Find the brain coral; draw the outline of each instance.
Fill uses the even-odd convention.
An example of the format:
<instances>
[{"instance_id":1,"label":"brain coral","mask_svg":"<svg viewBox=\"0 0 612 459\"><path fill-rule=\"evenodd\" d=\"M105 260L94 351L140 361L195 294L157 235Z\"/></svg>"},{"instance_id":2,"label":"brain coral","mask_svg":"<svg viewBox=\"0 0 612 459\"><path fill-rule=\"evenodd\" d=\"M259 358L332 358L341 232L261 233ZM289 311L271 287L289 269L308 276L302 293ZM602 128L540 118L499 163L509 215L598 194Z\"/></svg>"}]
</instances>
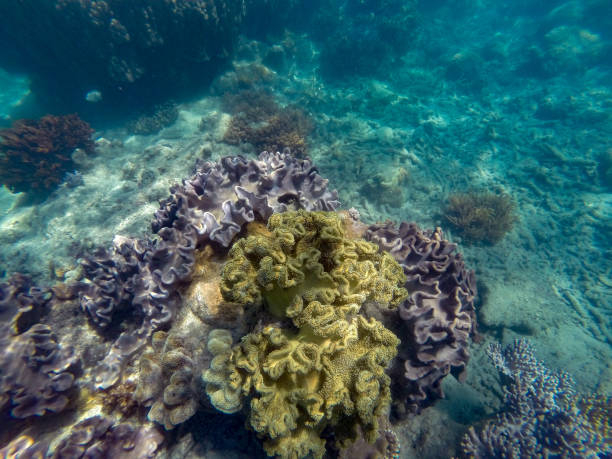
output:
<instances>
[{"instance_id":1,"label":"brain coral","mask_svg":"<svg viewBox=\"0 0 612 459\"><path fill-rule=\"evenodd\" d=\"M359 315L362 304L368 300L393 309L406 298L406 291L400 286L405 280L401 267L388 254L379 252L377 245L346 236L341 217L336 213L298 211L271 215L267 228L236 242L231 249L223 273L221 292L226 300L250 307L265 307L269 314L279 320L290 320L294 327L284 327L274 324L265 326L262 331L247 334L238 345L230 349L231 339L227 332L215 332L209 338L209 349L214 356L210 369L203 374L207 392L213 404L222 411L235 412L241 408L243 399L250 395L249 423L264 440L264 447L269 454L289 458L303 457L311 453L316 457L323 457L326 442L319 437L325 428L333 428L338 438L351 438L354 425L360 425L368 441L375 441L378 429L378 418L390 404L390 379L384 371L395 355L399 340L377 320Z\"/></svg>"}]
</instances>

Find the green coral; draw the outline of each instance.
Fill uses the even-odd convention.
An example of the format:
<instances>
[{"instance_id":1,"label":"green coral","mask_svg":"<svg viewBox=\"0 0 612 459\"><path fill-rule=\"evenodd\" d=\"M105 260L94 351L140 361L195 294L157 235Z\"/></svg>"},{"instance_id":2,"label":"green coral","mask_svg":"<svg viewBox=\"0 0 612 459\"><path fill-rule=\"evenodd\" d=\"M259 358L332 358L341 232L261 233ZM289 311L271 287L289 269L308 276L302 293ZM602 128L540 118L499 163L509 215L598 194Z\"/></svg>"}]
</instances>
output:
<instances>
[{"instance_id":1,"label":"green coral","mask_svg":"<svg viewBox=\"0 0 612 459\"><path fill-rule=\"evenodd\" d=\"M235 243L224 268L221 292L226 300L250 306L264 305L273 316L291 319L295 328L285 329L275 325L265 326L262 332L247 334L233 349L228 331L215 331L209 336L208 348L214 356L210 369L202 374L212 404L225 413L241 410L243 400L250 395L249 425L264 438L264 446L268 454L288 458L304 457L310 453L315 457L323 457L326 443L319 436L326 427L337 428L337 435L350 437L350 426L360 425L369 441L374 441L378 428L377 418L385 411L390 401L389 379L384 370L395 355L399 339L376 320L359 315L362 304L370 300L394 309L408 294L401 286L406 281L402 269L389 254L379 252L374 244L346 236L341 217L334 213L300 211L273 215L268 221L268 231L247 237Z\"/></svg>"}]
</instances>

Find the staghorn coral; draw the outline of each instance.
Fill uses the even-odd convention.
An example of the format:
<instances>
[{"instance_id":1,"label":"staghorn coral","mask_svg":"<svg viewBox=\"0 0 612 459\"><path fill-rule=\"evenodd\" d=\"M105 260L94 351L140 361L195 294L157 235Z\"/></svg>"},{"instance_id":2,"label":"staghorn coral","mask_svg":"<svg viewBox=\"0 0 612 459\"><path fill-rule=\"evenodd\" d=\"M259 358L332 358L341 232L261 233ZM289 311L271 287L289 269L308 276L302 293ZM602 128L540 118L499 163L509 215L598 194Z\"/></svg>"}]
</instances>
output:
<instances>
[{"instance_id":1,"label":"staghorn coral","mask_svg":"<svg viewBox=\"0 0 612 459\"><path fill-rule=\"evenodd\" d=\"M515 205L508 195L482 192L469 192L451 195L448 199L448 204L444 211L444 218L457 229L466 242L473 243L483 242L493 244L499 242L512 227L516 219L514 211Z\"/></svg>"},{"instance_id":2,"label":"staghorn coral","mask_svg":"<svg viewBox=\"0 0 612 459\"><path fill-rule=\"evenodd\" d=\"M0 136L3 140L0 144L0 182L13 192L43 192L53 190L62 182L66 173L71 172L76 168L71 156L74 150L79 147L89 153L93 152L94 146L91 136L93 131L88 124L80 119L76 114L61 116L48 115L38 120L19 120L14 123L11 128L0 131Z\"/></svg>"},{"instance_id":3,"label":"staghorn coral","mask_svg":"<svg viewBox=\"0 0 612 459\"><path fill-rule=\"evenodd\" d=\"M500 373L510 381L504 389L505 411L496 416L494 420L488 421L478 433L472 426L462 441L462 448L466 458L510 458L527 457L534 458L557 457L608 457L612 452L612 439L610 435L610 398L600 397L583 398L575 394L571 377L563 372L552 372L536 359L531 345L525 340L518 340L503 348L498 344L489 345L488 355Z\"/></svg>"},{"instance_id":4,"label":"staghorn coral","mask_svg":"<svg viewBox=\"0 0 612 459\"><path fill-rule=\"evenodd\" d=\"M365 235L366 239L378 244L381 249L389 252L402 267L406 276L405 288L409 293L408 299L399 306L399 316L402 320L400 326L389 320L384 323L401 338L398 359L403 365L393 367L395 415L402 416L407 410L411 411L429 405L442 396L441 380L450 373L461 379L469 358L469 338L475 334L476 320L473 302L476 294L475 273L466 269L460 254L454 253L457 247L443 238L442 231L438 228L433 231L422 231L417 225L402 222L397 230L391 222L369 226Z\"/></svg>"},{"instance_id":5,"label":"staghorn coral","mask_svg":"<svg viewBox=\"0 0 612 459\"><path fill-rule=\"evenodd\" d=\"M28 277L16 275L0 285L0 372L0 413L7 411L15 418L19 419L43 415L49 412L61 412L68 404L69 400L68 396L74 382L79 366L79 359L72 347L60 345L56 336L48 325L37 323L51 299L53 293L32 286Z\"/></svg>"},{"instance_id":6,"label":"staghorn coral","mask_svg":"<svg viewBox=\"0 0 612 459\"><path fill-rule=\"evenodd\" d=\"M207 392L214 406L227 413L240 410L244 397L250 396L249 424L264 440L264 447L268 454L287 458L302 457L310 453L321 458L325 450L325 441L319 437L325 428L333 428L338 438L350 438L354 433L352 426L360 425L368 442L377 438L378 420L390 403L390 380L384 370L396 353L398 339L378 321L358 314L364 301L375 302L392 309L405 299L406 291L399 286L405 279L400 267L388 254L379 253L376 245L347 237L341 217L334 213L297 211L271 215L267 230L237 241L230 250L229 259L224 268L221 292L226 300L242 304L250 308L264 306L270 315L281 320L290 320L295 329L269 325L242 338L239 344L231 348L231 338L227 332L218 331L209 336L208 349L214 355L210 369L203 373Z\"/></svg>"}]
</instances>

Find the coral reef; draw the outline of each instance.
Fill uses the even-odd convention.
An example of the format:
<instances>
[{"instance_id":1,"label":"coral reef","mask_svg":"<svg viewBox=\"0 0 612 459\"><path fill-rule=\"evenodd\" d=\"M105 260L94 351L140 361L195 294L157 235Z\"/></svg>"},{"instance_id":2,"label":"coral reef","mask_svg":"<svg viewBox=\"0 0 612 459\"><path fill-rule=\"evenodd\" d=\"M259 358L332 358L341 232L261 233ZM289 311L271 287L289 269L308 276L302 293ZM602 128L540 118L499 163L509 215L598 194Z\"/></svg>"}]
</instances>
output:
<instances>
[{"instance_id":1,"label":"coral reef","mask_svg":"<svg viewBox=\"0 0 612 459\"><path fill-rule=\"evenodd\" d=\"M374 443L370 443L365 440L361 431L357 436L357 440L349 446L339 451L338 455L338 459L400 459L401 449L400 441L395 433L388 424L389 423L382 417L380 424L377 438Z\"/></svg>"},{"instance_id":2,"label":"coral reef","mask_svg":"<svg viewBox=\"0 0 612 459\"><path fill-rule=\"evenodd\" d=\"M2 438L5 454L45 454L52 457L110 456L115 457L151 457L161 446L162 434L141 419L148 408L147 419L169 431L193 418L200 409L244 414L269 455L284 457L323 456L327 451L349 451L364 440L386 457L398 457L399 443L386 424L392 396L397 410L428 405L441 395L440 382L448 372L460 376L468 359L467 342L474 331L473 276L439 231L423 232L413 225L402 224L398 231L389 224L366 227L355 212L335 212L338 197L308 160L297 159L289 154L262 152L256 160L237 156L198 164L194 176L171 188L171 196L161 202L151 227L157 235L145 240L116 236L110 248L100 248L82 257L75 281L39 290L26 277L16 275L0 287L0 343L3 347L0 408L15 419L75 408L75 413L57 418L65 434L45 432L39 437L11 422L16 435ZM79 329L54 331L55 322ZM591 414L596 419L602 405L592 402Z\"/></svg>"},{"instance_id":3,"label":"coral reef","mask_svg":"<svg viewBox=\"0 0 612 459\"><path fill-rule=\"evenodd\" d=\"M287 458L302 457L310 453L315 457L323 457L325 442L320 436L324 429L333 428L337 438L351 439L356 424L361 427L367 440L372 442L377 438L378 420L390 403L390 380L384 370L395 355L399 340L378 321L358 314L364 301L374 302L390 310L406 298L406 291L399 286L406 280L400 267L388 254L379 252L377 245L348 237L341 218L335 213L297 211L271 215L268 227L237 241L231 248L223 273L221 292L226 301L242 304L247 308L264 308L271 317L270 323L242 338L239 344L231 348L231 336L226 332L218 331L209 336L208 349L214 355L210 369L202 373L211 402L220 410L231 413L241 409L244 398L250 397L249 421L251 426L264 440L264 447L268 454ZM278 326L277 320L291 322L296 329Z\"/></svg>"},{"instance_id":4,"label":"coral reef","mask_svg":"<svg viewBox=\"0 0 612 459\"><path fill-rule=\"evenodd\" d=\"M444 217L459 233L468 243L475 243L482 242L493 244L499 242L512 227L516 219L514 210L516 206L508 195L483 192L456 193L448 197L448 206L444 209Z\"/></svg>"},{"instance_id":5,"label":"coral reef","mask_svg":"<svg viewBox=\"0 0 612 459\"><path fill-rule=\"evenodd\" d=\"M137 317L140 321L121 332L97 370L97 384L102 388L110 387L116 382L126 361L142 349L153 332L169 324L178 306L177 288L189 280L194 266L196 249L208 241L227 247L245 224L258 218L264 222L272 213L289 209L332 210L338 205L337 194L327 189L327 183L308 160L298 160L287 154L263 152L256 161L239 157L225 157L218 163L202 163L192 178L171 188L172 196L161 202L152 225L161 238L154 241L138 240L117 236L110 250L99 249L82 260L84 277L79 287L80 304L98 327L106 328L111 322L116 310L133 311L128 317Z\"/></svg>"},{"instance_id":6,"label":"coral reef","mask_svg":"<svg viewBox=\"0 0 612 459\"><path fill-rule=\"evenodd\" d=\"M193 353L189 352L182 340L172 337L168 337L168 332L159 331L153 334L151 348L146 350L140 358L140 364L139 383L135 398L144 405L151 407L148 414L148 419L164 426L166 430L170 430L175 426L182 423L195 414L198 406L197 396L191 386L194 373Z\"/></svg>"},{"instance_id":7,"label":"coral reef","mask_svg":"<svg viewBox=\"0 0 612 459\"><path fill-rule=\"evenodd\" d=\"M132 356L142 348L153 331L170 323L177 303L176 287L188 278L194 255L190 252L183 253L175 247L161 242L141 241L117 236L110 251L100 249L90 256L84 257L82 261L84 276L78 287L81 308L87 311L95 325L103 328L111 322L115 310L121 308L133 310L133 315L140 319L140 323L122 331L97 369L96 383L101 388L107 388L115 384L127 359Z\"/></svg>"},{"instance_id":8,"label":"coral reef","mask_svg":"<svg viewBox=\"0 0 612 459\"><path fill-rule=\"evenodd\" d=\"M0 14L3 26L0 31L0 59L2 63L29 73L33 77L33 89L39 100L50 105L61 106L69 110L100 112L101 106L112 108L115 114L120 109L132 110L144 103L161 102L190 88L206 85L230 57L246 8L246 1L165 0L141 6L117 0L62 0L53 3L38 0L11 5L0 5ZM85 100L85 95L93 90L99 91L101 98L95 105Z\"/></svg>"},{"instance_id":9,"label":"coral reef","mask_svg":"<svg viewBox=\"0 0 612 459\"><path fill-rule=\"evenodd\" d=\"M79 367L79 358L70 346L61 345L49 326L37 322L48 306L53 293L33 286L27 276L15 275L0 285L0 358L0 415L10 410L10 415L17 419L43 415L49 412L61 412L68 404L69 400L68 396Z\"/></svg>"},{"instance_id":10,"label":"coral reef","mask_svg":"<svg viewBox=\"0 0 612 459\"><path fill-rule=\"evenodd\" d=\"M409 293L408 299L399 306L399 316L403 322L399 327L392 322L385 321L386 325L395 332L402 342L398 351L398 361L403 363L393 369L394 395L394 413L400 417L407 411L429 405L444 395L441 386L442 378L451 373L461 380L469 358L469 338L475 335L476 323L474 304L476 289L474 272L466 269L461 255L455 252L456 246L443 238L442 231L438 228L432 231L422 231L415 224L401 223L397 230L391 222L369 226L364 238L376 243L395 258L402 267L406 276L405 288Z\"/></svg>"},{"instance_id":11,"label":"coral reef","mask_svg":"<svg viewBox=\"0 0 612 459\"><path fill-rule=\"evenodd\" d=\"M258 218L265 222L273 212L283 212L290 209L321 210L333 210L338 206L337 193L327 190L327 180L323 179L309 160L299 160L286 153L274 153L262 152L257 160L247 160L241 157L224 157L219 164L203 163L194 177L171 189L171 197L161 202L152 225L154 231L167 241L177 238L192 239L193 247L209 239L227 248L231 243L232 239L241 229L244 223L251 222Z\"/></svg>"},{"instance_id":12,"label":"coral reef","mask_svg":"<svg viewBox=\"0 0 612 459\"><path fill-rule=\"evenodd\" d=\"M162 129L174 123L178 118L178 111L176 103L169 103L162 104L154 108L154 112L151 114L141 116L127 124L127 130L133 134L144 135L154 134L158 132Z\"/></svg>"},{"instance_id":13,"label":"coral reef","mask_svg":"<svg viewBox=\"0 0 612 459\"><path fill-rule=\"evenodd\" d=\"M243 143L248 143L253 145L256 151L282 151L288 149L297 157L305 157L307 152L307 137L313 128L313 122L303 110L295 107L286 107L273 110L256 108L240 112L234 115L224 136L224 141L230 144L239 145Z\"/></svg>"},{"instance_id":14,"label":"coral reef","mask_svg":"<svg viewBox=\"0 0 612 459\"><path fill-rule=\"evenodd\" d=\"M509 382L504 390L505 410L493 420L487 422L478 433L472 426L461 443L465 457L476 458L513 457L606 457L612 453L612 439L610 435L610 399L602 397L582 398L575 393L571 376L562 372L552 372L536 359L531 345L525 340L518 340L503 348L498 344L492 344L488 350L488 355L498 370Z\"/></svg>"},{"instance_id":15,"label":"coral reef","mask_svg":"<svg viewBox=\"0 0 612 459\"><path fill-rule=\"evenodd\" d=\"M95 149L91 136L93 131L88 124L80 119L77 115L72 115L58 116L48 115L38 120L20 120L15 122L11 128L0 130L0 136L3 140L0 144L0 182L13 192L35 192L40 193L52 190L62 182L66 173L72 172L76 167L71 156L74 150L78 148L90 153Z\"/></svg>"},{"instance_id":16,"label":"coral reef","mask_svg":"<svg viewBox=\"0 0 612 459\"><path fill-rule=\"evenodd\" d=\"M416 1L385 0L381 1L365 0L357 2L338 2L327 1L322 5L313 25L315 31L314 36L321 48L320 63L321 73L328 78L353 78L357 75L381 75L388 70L390 65L408 51L418 24Z\"/></svg>"},{"instance_id":17,"label":"coral reef","mask_svg":"<svg viewBox=\"0 0 612 459\"><path fill-rule=\"evenodd\" d=\"M163 440L162 435L152 426L143 425L138 427L128 423L120 423L116 424L110 419L96 414L73 425L66 436L60 440L58 444L50 448L50 441L37 441L33 438L26 435L18 437L12 441L0 451L6 457L48 457L53 459L68 458L107 458L130 459L146 459L155 457L159 447Z\"/></svg>"}]
</instances>

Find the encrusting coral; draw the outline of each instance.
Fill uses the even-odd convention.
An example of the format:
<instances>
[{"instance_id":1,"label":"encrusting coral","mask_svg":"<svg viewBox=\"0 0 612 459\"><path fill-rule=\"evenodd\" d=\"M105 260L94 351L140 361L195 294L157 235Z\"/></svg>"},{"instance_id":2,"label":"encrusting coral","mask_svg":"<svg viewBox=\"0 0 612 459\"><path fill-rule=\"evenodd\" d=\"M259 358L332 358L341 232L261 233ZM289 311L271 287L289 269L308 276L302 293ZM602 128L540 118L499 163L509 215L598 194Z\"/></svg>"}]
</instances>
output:
<instances>
[{"instance_id":1,"label":"encrusting coral","mask_svg":"<svg viewBox=\"0 0 612 459\"><path fill-rule=\"evenodd\" d=\"M38 120L17 120L11 128L0 130L0 183L6 186L13 192L42 192L52 190L62 182L66 174L75 170L75 164L70 156L76 148L80 148L89 153L93 152L94 144L91 138L93 131L88 124L80 119L76 114L61 116L48 115Z\"/></svg>"},{"instance_id":2,"label":"encrusting coral","mask_svg":"<svg viewBox=\"0 0 612 459\"><path fill-rule=\"evenodd\" d=\"M297 211L271 215L266 230L239 240L232 246L223 273L221 292L226 300L243 304L246 308L263 307L274 319L291 321L294 328L268 324L259 332L250 333L231 349L228 333L218 332L209 337L209 349L215 356L203 377L211 401L221 411L234 412L240 409L243 399L250 396L249 423L264 440L264 447L269 454L287 458L303 457L310 453L322 458L326 443L320 436L325 428L333 428L338 438L350 439L355 423L363 429L366 439L374 442L378 429L378 417L385 412L390 402L390 380L384 370L395 355L399 340L377 320L359 315L362 304L367 301L376 302L391 310L406 298L407 293L401 286L405 280L401 267L388 254L379 252L377 245L346 236L341 217L334 213Z\"/></svg>"},{"instance_id":3,"label":"encrusting coral","mask_svg":"<svg viewBox=\"0 0 612 459\"><path fill-rule=\"evenodd\" d=\"M516 219L514 211L515 205L508 195L483 192L455 193L448 198L448 204L444 211L444 217L450 224L458 230L460 235L469 243L483 242L493 244L499 242L512 227Z\"/></svg>"}]
</instances>

